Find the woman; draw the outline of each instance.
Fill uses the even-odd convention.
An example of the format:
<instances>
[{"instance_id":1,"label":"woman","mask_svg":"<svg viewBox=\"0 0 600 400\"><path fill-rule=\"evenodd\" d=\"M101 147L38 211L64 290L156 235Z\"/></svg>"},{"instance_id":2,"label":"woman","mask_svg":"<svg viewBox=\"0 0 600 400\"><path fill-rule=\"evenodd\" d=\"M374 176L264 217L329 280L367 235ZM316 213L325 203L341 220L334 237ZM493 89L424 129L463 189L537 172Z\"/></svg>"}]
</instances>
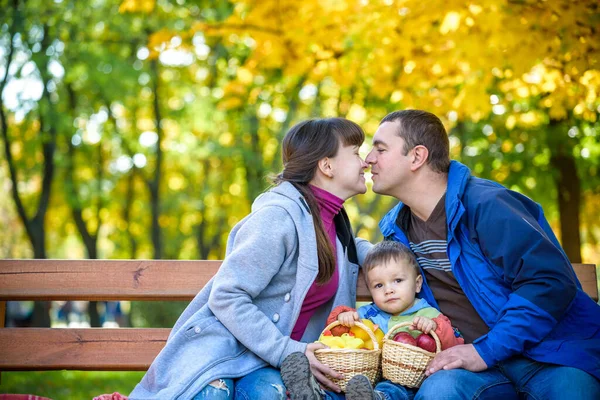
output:
<instances>
[{"instance_id":1,"label":"woman","mask_svg":"<svg viewBox=\"0 0 600 400\"><path fill-rule=\"evenodd\" d=\"M286 393L279 369L286 357L298 352L305 354L310 363L308 367L319 382L333 391L326 396L331 396L340 389L324 376L341 376L315 359L314 350L325 347L315 342L324 326L329 312L338 305L351 305L355 304L358 269L358 255L366 252L361 243L357 252L349 222L342 205L345 200L366 190L364 174L367 165L360 157L358 151L364 140L364 133L356 123L340 118L303 121L291 128L284 138L282 150L284 169L275 179L276 185L255 200L251 213L233 228L228 240L226 257L218 273L200 292L183 313L173 328L166 346L157 357L142 380L130 395L130 399L231 399L235 397L254 399L285 399Z\"/></svg>"}]
</instances>

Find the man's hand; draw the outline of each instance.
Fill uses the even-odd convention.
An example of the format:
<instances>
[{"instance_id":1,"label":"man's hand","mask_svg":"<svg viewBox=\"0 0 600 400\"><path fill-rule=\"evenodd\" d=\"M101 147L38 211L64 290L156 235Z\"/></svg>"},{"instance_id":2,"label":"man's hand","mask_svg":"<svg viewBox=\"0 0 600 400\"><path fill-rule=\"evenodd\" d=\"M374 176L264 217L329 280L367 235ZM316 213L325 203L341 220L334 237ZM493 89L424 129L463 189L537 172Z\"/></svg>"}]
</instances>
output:
<instances>
[{"instance_id":1,"label":"man's hand","mask_svg":"<svg viewBox=\"0 0 600 400\"><path fill-rule=\"evenodd\" d=\"M336 371L318 361L315 356L314 351L318 349L325 349L329 347L321 343L308 343L305 354L310 364L311 371L318 382L328 390L332 390L337 393L341 393L341 388L326 377L327 375L341 380L344 376Z\"/></svg>"},{"instance_id":2,"label":"man's hand","mask_svg":"<svg viewBox=\"0 0 600 400\"><path fill-rule=\"evenodd\" d=\"M466 345L456 345L437 354L427 367L426 374L428 376L442 369L447 370L462 368L474 372L486 370L488 366L480 356L471 343Z\"/></svg>"}]
</instances>

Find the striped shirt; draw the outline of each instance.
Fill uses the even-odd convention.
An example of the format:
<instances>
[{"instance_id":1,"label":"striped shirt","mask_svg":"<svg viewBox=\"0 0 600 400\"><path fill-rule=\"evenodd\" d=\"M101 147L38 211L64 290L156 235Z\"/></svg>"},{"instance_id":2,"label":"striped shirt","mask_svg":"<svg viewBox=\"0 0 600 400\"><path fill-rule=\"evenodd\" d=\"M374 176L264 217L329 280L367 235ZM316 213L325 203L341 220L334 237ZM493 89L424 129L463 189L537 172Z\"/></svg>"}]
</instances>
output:
<instances>
[{"instance_id":1,"label":"striped shirt","mask_svg":"<svg viewBox=\"0 0 600 400\"><path fill-rule=\"evenodd\" d=\"M427 282L440 308L441 312L447 316L455 327L459 330L465 339L465 343L469 343L488 332L489 328L477 313L463 291L453 274L451 264L447 254L447 230L445 206L445 194L435 207L427 221L420 220L407 206L402 210L407 209L404 220L408 227L402 227L407 234L411 249L416 255L418 263L424 271ZM399 214L398 221L402 219Z\"/></svg>"}]
</instances>

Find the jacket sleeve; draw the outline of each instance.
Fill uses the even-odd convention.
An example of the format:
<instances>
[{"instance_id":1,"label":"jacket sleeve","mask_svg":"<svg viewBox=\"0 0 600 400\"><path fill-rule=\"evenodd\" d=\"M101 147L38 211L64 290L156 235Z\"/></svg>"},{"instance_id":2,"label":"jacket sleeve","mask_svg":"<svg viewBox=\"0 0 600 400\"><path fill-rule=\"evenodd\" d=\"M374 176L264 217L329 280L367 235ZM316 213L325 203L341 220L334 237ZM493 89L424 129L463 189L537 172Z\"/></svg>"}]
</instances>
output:
<instances>
[{"instance_id":1,"label":"jacket sleeve","mask_svg":"<svg viewBox=\"0 0 600 400\"><path fill-rule=\"evenodd\" d=\"M278 206L267 206L247 217L230 239L229 252L215 277L208 304L212 312L231 333L249 350L273 366L279 367L284 358L293 352L305 352L306 344L296 341L283 334L269 317L256 306L254 300L269 284L288 258L296 256L297 248L297 235L295 225L286 210Z\"/></svg>"},{"instance_id":2,"label":"jacket sleeve","mask_svg":"<svg viewBox=\"0 0 600 400\"><path fill-rule=\"evenodd\" d=\"M359 264L361 267L368 252L373 246L373 244L367 240L359 237L355 237L355 245L357 249L358 260Z\"/></svg>"},{"instance_id":3,"label":"jacket sleeve","mask_svg":"<svg viewBox=\"0 0 600 400\"><path fill-rule=\"evenodd\" d=\"M473 344L480 355L489 367L514 355L523 353L526 349L537 344L550 333L565 314L576 294L578 282L570 263L552 232L539 206L525 196L503 189L490 189L476 207L473 221L477 241L486 258L501 276L500 284L506 284L509 292L508 300L499 311L496 322L487 334L477 339Z\"/></svg>"},{"instance_id":4,"label":"jacket sleeve","mask_svg":"<svg viewBox=\"0 0 600 400\"><path fill-rule=\"evenodd\" d=\"M453 328L449 319L445 315L441 314L437 317L433 318L433 321L436 322L437 327L435 331L436 334L440 340L441 345L441 349L444 350L459 344L464 344L464 339L461 337L456 337L455 332Z\"/></svg>"}]
</instances>

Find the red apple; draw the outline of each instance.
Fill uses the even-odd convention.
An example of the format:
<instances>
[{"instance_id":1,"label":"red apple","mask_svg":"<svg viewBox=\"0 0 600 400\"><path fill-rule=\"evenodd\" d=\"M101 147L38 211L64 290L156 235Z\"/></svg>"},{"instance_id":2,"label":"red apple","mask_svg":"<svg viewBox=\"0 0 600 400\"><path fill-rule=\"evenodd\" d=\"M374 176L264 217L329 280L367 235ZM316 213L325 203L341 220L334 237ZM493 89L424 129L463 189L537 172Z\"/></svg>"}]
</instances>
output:
<instances>
[{"instance_id":1,"label":"red apple","mask_svg":"<svg viewBox=\"0 0 600 400\"><path fill-rule=\"evenodd\" d=\"M393 338L394 341L407 344L414 346L417 346L417 342L415 338L414 338L407 332L398 332Z\"/></svg>"},{"instance_id":2,"label":"red apple","mask_svg":"<svg viewBox=\"0 0 600 400\"><path fill-rule=\"evenodd\" d=\"M418 336L416 340L417 346L429 352L435 353L437 348L435 340L430 335L423 333Z\"/></svg>"}]
</instances>

